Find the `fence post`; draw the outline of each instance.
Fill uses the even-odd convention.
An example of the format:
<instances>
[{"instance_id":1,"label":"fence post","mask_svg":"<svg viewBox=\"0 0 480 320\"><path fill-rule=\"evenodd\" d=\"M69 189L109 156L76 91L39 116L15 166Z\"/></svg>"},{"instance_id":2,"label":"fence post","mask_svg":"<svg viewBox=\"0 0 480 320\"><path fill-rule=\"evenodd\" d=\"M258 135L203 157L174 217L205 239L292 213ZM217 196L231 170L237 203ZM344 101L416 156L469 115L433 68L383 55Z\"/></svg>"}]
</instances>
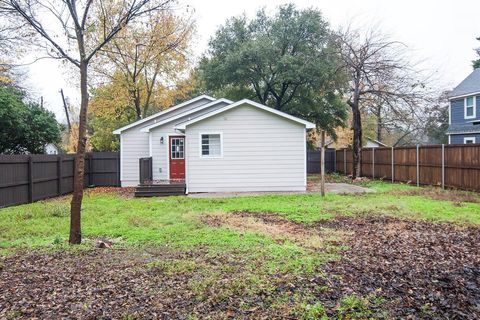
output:
<instances>
[{"instance_id":1,"label":"fence post","mask_svg":"<svg viewBox=\"0 0 480 320\"><path fill-rule=\"evenodd\" d=\"M441 147L442 153L442 189L445 189L445 146L446 145L442 144L442 149Z\"/></svg>"},{"instance_id":2,"label":"fence post","mask_svg":"<svg viewBox=\"0 0 480 320\"><path fill-rule=\"evenodd\" d=\"M333 155L333 164L334 162L333 172L336 172L337 171L337 167L336 160L337 159L336 154L336 149L333 153L334 157Z\"/></svg>"},{"instance_id":3,"label":"fence post","mask_svg":"<svg viewBox=\"0 0 480 320\"><path fill-rule=\"evenodd\" d=\"M33 202L33 160L31 155L29 155L28 160L28 202L31 203Z\"/></svg>"},{"instance_id":4,"label":"fence post","mask_svg":"<svg viewBox=\"0 0 480 320\"><path fill-rule=\"evenodd\" d=\"M117 155L117 186L120 187L121 185L120 167L121 164L120 163L120 152L118 152Z\"/></svg>"},{"instance_id":5,"label":"fence post","mask_svg":"<svg viewBox=\"0 0 480 320\"><path fill-rule=\"evenodd\" d=\"M391 149L392 153L391 151L391 177L393 183L394 181L394 148L392 145Z\"/></svg>"},{"instance_id":6,"label":"fence post","mask_svg":"<svg viewBox=\"0 0 480 320\"><path fill-rule=\"evenodd\" d=\"M346 153L346 147L344 150L344 174L347 175L347 168Z\"/></svg>"},{"instance_id":7,"label":"fence post","mask_svg":"<svg viewBox=\"0 0 480 320\"><path fill-rule=\"evenodd\" d=\"M375 177L375 149L376 148L372 147L372 179L376 178Z\"/></svg>"},{"instance_id":8,"label":"fence post","mask_svg":"<svg viewBox=\"0 0 480 320\"><path fill-rule=\"evenodd\" d=\"M63 156L59 155L57 161L57 190L59 195L62 195L62 157Z\"/></svg>"},{"instance_id":9,"label":"fence post","mask_svg":"<svg viewBox=\"0 0 480 320\"><path fill-rule=\"evenodd\" d=\"M93 157L92 153L89 153L88 156L88 163L89 163L88 167L89 171L88 186L94 185L93 184L93 168L92 161Z\"/></svg>"},{"instance_id":10,"label":"fence post","mask_svg":"<svg viewBox=\"0 0 480 320\"><path fill-rule=\"evenodd\" d=\"M419 185L419 146L417 143L416 148L416 182L418 188Z\"/></svg>"}]
</instances>

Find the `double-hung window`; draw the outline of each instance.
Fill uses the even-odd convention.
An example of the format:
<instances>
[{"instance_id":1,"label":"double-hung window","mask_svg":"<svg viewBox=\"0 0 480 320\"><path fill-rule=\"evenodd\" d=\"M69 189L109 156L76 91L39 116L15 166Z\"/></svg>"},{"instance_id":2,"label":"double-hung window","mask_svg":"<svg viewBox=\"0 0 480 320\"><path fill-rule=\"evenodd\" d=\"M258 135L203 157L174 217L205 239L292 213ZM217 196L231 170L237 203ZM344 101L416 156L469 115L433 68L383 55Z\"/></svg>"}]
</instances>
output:
<instances>
[{"instance_id":1,"label":"double-hung window","mask_svg":"<svg viewBox=\"0 0 480 320\"><path fill-rule=\"evenodd\" d=\"M466 97L464 100L464 117L465 119L469 119L476 118L476 114L475 97L473 96L471 97Z\"/></svg>"},{"instance_id":2,"label":"double-hung window","mask_svg":"<svg viewBox=\"0 0 480 320\"><path fill-rule=\"evenodd\" d=\"M207 134L201 134L200 138L201 146L201 157L221 157L222 155L222 143L221 134L219 133L211 133Z\"/></svg>"}]
</instances>

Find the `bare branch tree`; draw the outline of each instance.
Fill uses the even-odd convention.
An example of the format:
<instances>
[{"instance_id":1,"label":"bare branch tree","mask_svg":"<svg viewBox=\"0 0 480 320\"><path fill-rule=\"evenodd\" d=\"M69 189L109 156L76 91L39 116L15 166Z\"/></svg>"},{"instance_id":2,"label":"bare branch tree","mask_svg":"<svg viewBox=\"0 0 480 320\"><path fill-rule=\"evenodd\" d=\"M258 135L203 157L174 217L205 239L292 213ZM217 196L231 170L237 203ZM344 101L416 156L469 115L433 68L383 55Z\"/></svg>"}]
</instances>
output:
<instances>
[{"instance_id":1,"label":"bare branch tree","mask_svg":"<svg viewBox=\"0 0 480 320\"><path fill-rule=\"evenodd\" d=\"M127 2L108 0L83 0L79 1L73 0L0 0L0 12L12 21L20 21L33 33L37 36L33 44L44 49L49 56L69 62L79 70L81 101L79 118L77 152L75 158L74 187L71 205L70 234L69 241L72 245L81 243L81 209L83 194L84 161L86 141L87 110L89 101L88 90L88 69L92 58L122 30L133 20L140 19L148 13L168 9L172 0L134 0ZM91 30L104 30L100 34Z\"/></svg>"},{"instance_id":2,"label":"bare branch tree","mask_svg":"<svg viewBox=\"0 0 480 320\"><path fill-rule=\"evenodd\" d=\"M366 32L348 28L337 33L339 50L345 71L349 78L349 89L347 93L347 102L352 111L353 147L353 179L361 175L362 119L362 111L368 108L376 110L378 115L385 114L385 110L399 118L412 117L418 114L418 107L426 97L425 92L425 84L417 79L419 75L412 64L405 59L405 45L399 42L393 41L388 37L380 33L378 28L373 28Z\"/></svg>"}]
</instances>

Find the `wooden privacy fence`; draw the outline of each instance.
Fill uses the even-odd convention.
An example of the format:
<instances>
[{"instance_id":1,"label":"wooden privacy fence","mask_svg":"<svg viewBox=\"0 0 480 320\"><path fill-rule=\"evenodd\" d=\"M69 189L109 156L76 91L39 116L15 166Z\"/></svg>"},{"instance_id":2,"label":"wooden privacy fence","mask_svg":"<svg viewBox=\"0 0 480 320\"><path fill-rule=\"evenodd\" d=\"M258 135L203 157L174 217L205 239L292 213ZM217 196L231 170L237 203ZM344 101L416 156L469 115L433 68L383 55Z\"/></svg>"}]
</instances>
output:
<instances>
[{"instance_id":1,"label":"wooden privacy fence","mask_svg":"<svg viewBox=\"0 0 480 320\"><path fill-rule=\"evenodd\" d=\"M321 151L319 150L307 150L307 173L311 174L312 173L320 173ZM328 147L325 151L325 172L335 172L335 149L328 149Z\"/></svg>"},{"instance_id":2,"label":"wooden privacy fence","mask_svg":"<svg viewBox=\"0 0 480 320\"><path fill-rule=\"evenodd\" d=\"M387 179L392 181L400 181L412 183L419 185L431 185L469 190L480 191L480 144L465 144L461 145L431 145L391 148L362 148L361 176L373 178ZM336 167L337 171L347 175L352 174L353 162L352 150L342 149L336 151Z\"/></svg>"},{"instance_id":3,"label":"wooden privacy fence","mask_svg":"<svg viewBox=\"0 0 480 320\"><path fill-rule=\"evenodd\" d=\"M0 155L0 207L33 202L39 200L69 193L73 191L74 155L66 154L68 155ZM90 186L120 186L119 152L96 152L86 154L84 183L85 187Z\"/></svg>"}]
</instances>

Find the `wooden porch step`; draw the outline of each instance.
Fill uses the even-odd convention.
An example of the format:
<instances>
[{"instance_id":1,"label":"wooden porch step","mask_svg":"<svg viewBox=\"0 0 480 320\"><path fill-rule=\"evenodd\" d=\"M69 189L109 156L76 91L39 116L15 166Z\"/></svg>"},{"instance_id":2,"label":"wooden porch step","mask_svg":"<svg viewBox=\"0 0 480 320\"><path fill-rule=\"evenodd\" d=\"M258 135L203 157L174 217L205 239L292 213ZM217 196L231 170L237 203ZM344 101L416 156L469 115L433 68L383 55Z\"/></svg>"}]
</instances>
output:
<instances>
[{"instance_id":1,"label":"wooden porch step","mask_svg":"<svg viewBox=\"0 0 480 320\"><path fill-rule=\"evenodd\" d=\"M185 195L186 188L186 184L166 184L164 185L140 185L136 187L135 193L135 197L144 197L165 196L172 196Z\"/></svg>"}]
</instances>

